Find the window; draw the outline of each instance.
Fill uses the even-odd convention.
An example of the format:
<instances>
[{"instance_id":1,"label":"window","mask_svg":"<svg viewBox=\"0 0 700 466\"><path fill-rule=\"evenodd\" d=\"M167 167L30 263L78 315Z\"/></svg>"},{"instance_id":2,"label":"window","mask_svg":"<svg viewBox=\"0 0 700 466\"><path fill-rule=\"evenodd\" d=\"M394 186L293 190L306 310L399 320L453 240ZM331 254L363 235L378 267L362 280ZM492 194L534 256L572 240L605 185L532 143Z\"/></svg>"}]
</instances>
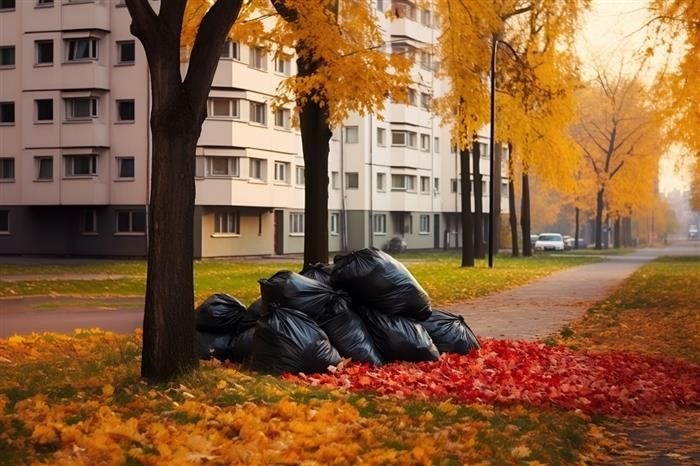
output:
<instances>
[{"instance_id":1,"label":"window","mask_svg":"<svg viewBox=\"0 0 700 466\"><path fill-rule=\"evenodd\" d=\"M359 138L359 134L358 127L356 126L347 126L343 129L345 129L345 143L358 143Z\"/></svg>"},{"instance_id":2,"label":"window","mask_svg":"<svg viewBox=\"0 0 700 466\"><path fill-rule=\"evenodd\" d=\"M334 171L332 172L331 173L331 188L334 189L339 189L339 173L335 171Z\"/></svg>"},{"instance_id":3,"label":"window","mask_svg":"<svg viewBox=\"0 0 700 466\"><path fill-rule=\"evenodd\" d=\"M502 181L501 184L501 197L506 198L510 197L509 196L509 183L506 181Z\"/></svg>"},{"instance_id":4,"label":"window","mask_svg":"<svg viewBox=\"0 0 700 466\"><path fill-rule=\"evenodd\" d=\"M219 176L228 177L240 177L240 157L206 157L206 175L215 177Z\"/></svg>"},{"instance_id":5,"label":"window","mask_svg":"<svg viewBox=\"0 0 700 466\"><path fill-rule=\"evenodd\" d=\"M385 181L386 177L386 173L377 173L376 183L377 185L377 191L385 191L386 187L386 183Z\"/></svg>"},{"instance_id":6,"label":"window","mask_svg":"<svg viewBox=\"0 0 700 466\"><path fill-rule=\"evenodd\" d=\"M421 93L421 100L420 104L421 108L426 109L424 110L429 110L431 109L432 101L432 97L430 94L426 93Z\"/></svg>"},{"instance_id":7,"label":"window","mask_svg":"<svg viewBox=\"0 0 700 466\"><path fill-rule=\"evenodd\" d=\"M0 234L9 234L10 232L10 225L9 210L0 210Z\"/></svg>"},{"instance_id":8,"label":"window","mask_svg":"<svg viewBox=\"0 0 700 466\"><path fill-rule=\"evenodd\" d=\"M250 67L256 69L264 71L268 70L267 69L267 58L265 50L261 47L250 47Z\"/></svg>"},{"instance_id":9,"label":"window","mask_svg":"<svg viewBox=\"0 0 700 466\"><path fill-rule=\"evenodd\" d=\"M400 213L395 216L394 227L394 233L402 235L409 234L413 234L413 228L412 215Z\"/></svg>"},{"instance_id":10,"label":"window","mask_svg":"<svg viewBox=\"0 0 700 466\"><path fill-rule=\"evenodd\" d=\"M296 185L302 186L305 185L305 167L303 166L297 166L295 170L296 177L295 180Z\"/></svg>"},{"instance_id":11,"label":"window","mask_svg":"<svg viewBox=\"0 0 700 466\"><path fill-rule=\"evenodd\" d=\"M15 68L15 46L13 45L11 46L0 46L0 68Z\"/></svg>"},{"instance_id":12,"label":"window","mask_svg":"<svg viewBox=\"0 0 700 466\"><path fill-rule=\"evenodd\" d=\"M15 106L14 102L0 102L0 124L13 124L15 121Z\"/></svg>"},{"instance_id":13,"label":"window","mask_svg":"<svg viewBox=\"0 0 700 466\"><path fill-rule=\"evenodd\" d=\"M421 151L429 152L430 150L430 135L426 134L421 134L420 137L420 147Z\"/></svg>"},{"instance_id":14,"label":"window","mask_svg":"<svg viewBox=\"0 0 700 466\"><path fill-rule=\"evenodd\" d=\"M220 58L229 59L240 60L240 44L237 42L227 41L223 45L221 53Z\"/></svg>"},{"instance_id":15,"label":"window","mask_svg":"<svg viewBox=\"0 0 700 466\"><path fill-rule=\"evenodd\" d=\"M383 4L383 0L377 0L376 5L377 10L382 11L383 11L384 7Z\"/></svg>"},{"instance_id":16,"label":"window","mask_svg":"<svg viewBox=\"0 0 700 466\"><path fill-rule=\"evenodd\" d=\"M98 39L96 38L87 37L85 38L69 39L65 41L67 48L67 53L66 57L67 61L81 61L96 60L98 57Z\"/></svg>"},{"instance_id":17,"label":"window","mask_svg":"<svg viewBox=\"0 0 700 466\"><path fill-rule=\"evenodd\" d=\"M440 147L439 145L440 141L439 137L435 137L434 139L433 148L434 152L437 153L440 151Z\"/></svg>"},{"instance_id":18,"label":"window","mask_svg":"<svg viewBox=\"0 0 700 466\"><path fill-rule=\"evenodd\" d=\"M423 193L430 193L430 177L425 176L421 176L420 179L420 191Z\"/></svg>"},{"instance_id":19,"label":"window","mask_svg":"<svg viewBox=\"0 0 700 466\"><path fill-rule=\"evenodd\" d=\"M330 222L330 226L329 231L331 235L338 235L339 233L340 214L338 213L331 213L329 216Z\"/></svg>"},{"instance_id":20,"label":"window","mask_svg":"<svg viewBox=\"0 0 700 466\"><path fill-rule=\"evenodd\" d=\"M422 234L426 234L430 232L430 216L428 215L420 215L419 218L419 233Z\"/></svg>"},{"instance_id":21,"label":"window","mask_svg":"<svg viewBox=\"0 0 700 466\"><path fill-rule=\"evenodd\" d=\"M65 99L66 109L66 120L85 120L98 117L98 99L93 97L82 97L80 98L71 98Z\"/></svg>"},{"instance_id":22,"label":"window","mask_svg":"<svg viewBox=\"0 0 700 466\"><path fill-rule=\"evenodd\" d=\"M208 113L209 117L232 118L240 118L240 103L239 99L227 98L210 98L208 101Z\"/></svg>"},{"instance_id":23,"label":"window","mask_svg":"<svg viewBox=\"0 0 700 466\"><path fill-rule=\"evenodd\" d=\"M126 234L127 233L145 233L146 220L145 211L141 210L120 210L116 212L117 222L116 233Z\"/></svg>"},{"instance_id":24,"label":"window","mask_svg":"<svg viewBox=\"0 0 700 466\"><path fill-rule=\"evenodd\" d=\"M479 145L480 157L484 158L488 158L489 156L489 145L484 143L479 143Z\"/></svg>"},{"instance_id":25,"label":"window","mask_svg":"<svg viewBox=\"0 0 700 466\"><path fill-rule=\"evenodd\" d=\"M432 56L430 51L429 51L424 50L420 51L420 66L425 70L431 70L432 68Z\"/></svg>"},{"instance_id":26,"label":"window","mask_svg":"<svg viewBox=\"0 0 700 466\"><path fill-rule=\"evenodd\" d=\"M345 187L349 189L355 189L359 188L359 174L356 172L349 172L345 174Z\"/></svg>"},{"instance_id":27,"label":"window","mask_svg":"<svg viewBox=\"0 0 700 466\"><path fill-rule=\"evenodd\" d=\"M131 40L127 41L117 41L117 54L118 64L133 64L135 61L135 41Z\"/></svg>"},{"instance_id":28,"label":"window","mask_svg":"<svg viewBox=\"0 0 700 466\"><path fill-rule=\"evenodd\" d=\"M275 58L275 72L282 74L287 76L291 74L291 60L288 56L284 55L280 55Z\"/></svg>"},{"instance_id":29,"label":"window","mask_svg":"<svg viewBox=\"0 0 700 466\"><path fill-rule=\"evenodd\" d=\"M36 117L36 121L40 122L53 121L53 99L36 99L35 102Z\"/></svg>"},{"instance_id":30,"label":"window","mask_svg":"<svg viewBox=\"0 0 700 466\"><path fill-rule=\"evenodd\" d=\"M290 215L290 235L303 235L305 231L305 226L304 224L305 220L304 213L292 212Z\"/></svg>"},{"instance_id":31,"label":"window","mask_svg":"<svg viewBox=\"0 0 700 466\"><path fill-rule=\"evenodd\" d=\"M135 105L134 100L117 100L117 109L118 111L117 120L121 122L133 122L135 119Z\"/></svg>"},{"instance_id":32,"label":"window","mask_svg":"<svg viewBox=\"0 0 700 466\"><path fill-rule=\"evenodd\" d=\"M507 146L502 148L502 161L504 162L508 160L508 154L509 156L508 148Z\"/></svg>"},{"instance_id":33,"label":"window","mask_svg":"<svg viewBox=\"0 0 700 466\"><path fill-rule=\"evenodd\" d=\"M13 9L15 9L15 0L0 0L0 10Z\"/></svg>"},{"instance_id":34,"label":"window","mask_svg":"<svg viewBox=\"0 0 700 466\"><path fill-rule=\"evenodd\" d=\"M7 181L13 181L15 177L15 162L14 158L5 157L7 158L0 158L0 180Z\"/></svg>"},{"instance_id":35,"label":"window","mask_svg":"<svg viewBox=\"0 0 700 466\"><path fill-rule=\"evenodd\" d=\"M416 190L416 176L408 175L391 175L392 190L397 191L397 190L414 191Z\"/></svg>"},{"instance_id":36,"label":"window","mask_svg":"<svg viewBox=\"0 0 700 466\"><path fill-rule=\"evenodd\" d=\"M47 156L42 156L38 157L35 157L36 175L36 179L44 181L53 179L53 157Z\"/></svg>"},{"instance_id":37,"label":"window","mask_svg":"<svg viewBox=\"0 0 700 466\"><path fill-rule=\"evenodd\" d=\"M80 211L80 233L84 235L94 235L98 233L97 224L97 214L96 210L92 209L88 209Z\"/></svg>"},{"instance_id":38,"label":"window","mask_svg":"<svg viewBox=\"0 0 700 466\"><path fill-rule=\"evenodd\" d=\"M440 187L439 178L435 177L433 181L434 181L433 185L434 191L436 194L440 192Z\"/></svg>"},{"instance_id":39,"label":"window","mask_svg":"<svg viewBox=\"0 0 700 466\"><path fill-rule=\"evenodd\" d=\"M421 16L420 20L421 24L425 26L430 27L432 26L432 20L431 11L429 10L421 10Z\"/></svg>"},{"instance_id":40,"label":"window","mask_svg":"<svg viewBox=\"0 0 700 466\"><path fill-rule=\"evenodd\" d=\"M275 110L275 120L274 124L276 128L290 129L290 119L291 113L290 109L283 108L279 108Z\"/></svg>"},{"instance_id":41,"label":"window","mask_svg":"<svg viewBox=\"0 0 700 466\"><path fill-rule=\"evenodd\" d=\"M407 89L407 104L412 106L416 106L417 104L417 94L415 89L411 88Z\"/></svg>"},{"instance_id":42,"label":"window","mask_svg":"<svg viewBox=\"0 0 700 466\"><path fill-rule=\"evenodd\" d=\"M377 145L381 146L385 146L386 144L386 130L383 128L377 128Z\"/></svg>"},{"instance_id":43,"label":"window","mask_svg":"<svg viewBox=\"0 0 700 466\"><path fill-rule=\"evenodd\" d=\"M373 214L373 234L386 234L386 214Z\"/></svg>"},{"instance_id":44,"label":"window","mask_svg":"<svg viewBox=\"0 0 700 466\"><path fill-rule=\"evenodd\" d=\"M54 0L37 0L37 7L52 7L54 3Z\"/></svg>"},{"instance_id":45,"label":"window","mask_svg":"<svg viewBox=\"0 0 700 466\"><path fill-rule=\"evenodd\" d=\"M231 210L215 211L214 220L214 234L229 234L240 235L240 212Z\"/></svg>"},{"instance_id":46,"label":"window","mask_svg":"<svg viewBox=\"0 0 700 466\"><path fill-rule=\"evenodd\" d=\"M35 63L38 65L49 65L53 63L53 40L39 40L35 42L35 52L36 50Z\"/></svg>"},{"instance_id":47,"label":"window","mask_svg":"<svg viewBox=\"0 0 700 466\"><path fill-rule=\"evenodd\" d=\"M415 148L417 143L417 133L408 131L398 130L392 130L392 146L405 146Z\"/></svg>"},{"instance_id":48,"label":"window","mask_svg":"<svg viewBox=\"0 0 700 466\"><path fill-rule=\"evenodd\" d=\"M78 176L93 176L97 175L97 155L67 155L65 158L65 174L67 177Z\"/></svg>"},{"instance_id":49,"label":"window","mask_svg":"<svg viewBox=\"0 0 700 466\"><path fill-rule=\"evenodd\" d=\"M250 160L250 178L264 181L266 177L265 176L265 172L266 168L265 164L265 160L252 158Z\"/></svg>"},{"instance_id":50,"label":"window","mask_svg":"<svg viewBox=\"0 0 700 466\"><path fill-rule=\"evenodd\" d=\"M289 172L290 164L283 162L275 161L274 166L274 180L278 182L289 183Z\"/></svg>"},{"instance_id":51,"label":"window","mask_svg":"<svg viewBox=\"0 0 700 466\"><path fill-rule=\"evenodd\" d=\"M118 178L134 178L135 170L135 161L134 157L117 157L117 174Z\"/></svg>"},{"instance_id":52,"label":"window","mask_svg":"<svg viewBox=\"0 0 700 466\"><path fill-rule=\"evenodd\" d=\"M488 182L484 180L481 181L482 197L486 197L489 195L488 186Z\"/></svg>"},{"instance_id":53,"label":"window","mask_svg":"<svg viewBox=\"0 0 700 466\"><path fill-rule=\"evenodd\" d=\"M266 106L264 103L254 102L250 102L250 121L253 122L264 125L266 125Z\"/></svg>"},{"instance_id":54,"label":"window","mask_svg":"<svg viewBox=\"0 0 700 466\"><path fill-rule=\"evenodd\" d=\"M451 193L457 193L458 191L458 184L459 184L457 179L452 178L450 181L451 181Z\"/></svg>"}]
</instances>

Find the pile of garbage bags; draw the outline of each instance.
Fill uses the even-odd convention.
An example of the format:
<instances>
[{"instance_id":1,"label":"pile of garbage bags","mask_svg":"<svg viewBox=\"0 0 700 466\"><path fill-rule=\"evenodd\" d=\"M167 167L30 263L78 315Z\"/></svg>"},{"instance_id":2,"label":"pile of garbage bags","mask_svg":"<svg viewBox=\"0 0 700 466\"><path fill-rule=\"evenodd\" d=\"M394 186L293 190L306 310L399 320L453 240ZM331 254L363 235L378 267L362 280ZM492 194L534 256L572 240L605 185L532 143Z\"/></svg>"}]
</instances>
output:
<instances>
[{"instance_id":1,"label":"pile of garbage bags","mask_svg":"<svg viewBox=\"0 0 700 466\"><path fill-rule=\"evenodd\" d=\"M478 340L462 317L431 307L428 295L407 269L390 255L374 247L335 256L333 265L323 264L306 265L299 273L284 270L259 281L261 297L247 308L234 297L220 292L211 296L196 309L196 346L200 359L214 358L242 363L254 370L271 374L324 372L345 358L374 365L395 361L431 361L439 358L440 353L448 352L464 354L480 346Z\"/></svg>"}]
</instances>

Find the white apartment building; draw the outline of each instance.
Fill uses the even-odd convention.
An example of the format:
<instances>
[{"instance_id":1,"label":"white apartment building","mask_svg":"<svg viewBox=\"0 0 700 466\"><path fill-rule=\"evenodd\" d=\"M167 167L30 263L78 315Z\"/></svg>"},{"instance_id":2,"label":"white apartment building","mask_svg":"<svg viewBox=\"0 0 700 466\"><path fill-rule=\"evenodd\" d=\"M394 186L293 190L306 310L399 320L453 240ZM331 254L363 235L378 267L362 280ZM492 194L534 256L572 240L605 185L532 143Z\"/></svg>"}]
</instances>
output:
<instances>
[{"instance_id":1,"label":"white apartment building","mask_svg":"<svg viewBox=\"0 0 700 466\"><path fill-rule=\"evenodd\" d=\"M0 254L40 254L141 256L146 254L146 223L150 185L149 80L145 55L138 41L129 33L130 19L127 9L117 0L0 0ZM437 79L430 46L438 36L430 12L409 1L376 2L378 10L393 7L402 14L393 23L378 15L387 34L387 51L415 55L414 83L408 104L388 103L383 122L374 116L353 116L334 132L329 163L329 248L333 251L385 246L392 237L402 237L410 249L455 247L459 237L459 160L451 147L449 131L430 110L430 102L446 85ZM229 42L224 48L208 100L208 113L196 151L195 256L209 257L298 253L303 252L304 218L304 164L299 131L290 127L291 108L272 111L269 103L281 78L296 72L293 57L272 58L259 48ZM479 137L482 149L481 171L488 187L488 138ZM507 190L498 194L502 211L507 213ZM488 189L484 189L484 212L488 214ZM507 184L503 169L497 185Z\"/></svg>"}]
</instances>

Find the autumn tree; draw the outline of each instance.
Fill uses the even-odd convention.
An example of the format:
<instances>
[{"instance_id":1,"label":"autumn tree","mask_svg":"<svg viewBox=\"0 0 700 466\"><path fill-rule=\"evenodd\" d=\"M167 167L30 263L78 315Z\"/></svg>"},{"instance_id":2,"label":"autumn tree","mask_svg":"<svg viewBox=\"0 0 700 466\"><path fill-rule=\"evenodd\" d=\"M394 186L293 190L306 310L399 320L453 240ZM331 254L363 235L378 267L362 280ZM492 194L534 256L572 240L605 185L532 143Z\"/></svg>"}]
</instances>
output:
<instances>
[{"instance_id":1,"label":"autumn tree","mask_svg":"<svg viewBox=\"0 0 700 466\"><path fill-rule=\"evenodd\" d=\"M158 12L154 11L148 0L124 0L132 18L131 31L142 43L148 62L151 86L152 175L148 220L148 266L143 328L143 352L141 375L151 380L165 380L191 369L197 362L194 349L193 256L193 217L195 197L195 149L206 114L206 101L224 41L241 8L242 0L219 0L207 9L195 34L187 71L183 77L180 61L181 33L186 12L186 0L171 0L160 2Z\"/></svg>"},{"instance_id":2,"label":"autumn tree","mask_svg":"<svg viewBox=\"0 0 700 466\"><path fill-rule=\"evenodd\" d=\"M611 209L613 204L619 208L640 190L638 182L641 174L649 174L646 180L655 180L656 166L658 155L662 150L655 129L653 112L646 100L647 91L637 79L623 76L621 72L614 75L599 70L594 81L579 93L577 122L573 127L573 135L582 152L588 174L594 181L596 199L595 204L595 248L602 249L602 229L604 214L616 211ZM623 182L628 176L621 174L625 172L638 174L632 180L633 186L632 193L624 199L619 195Z\"/></svg>"}]
</instances>

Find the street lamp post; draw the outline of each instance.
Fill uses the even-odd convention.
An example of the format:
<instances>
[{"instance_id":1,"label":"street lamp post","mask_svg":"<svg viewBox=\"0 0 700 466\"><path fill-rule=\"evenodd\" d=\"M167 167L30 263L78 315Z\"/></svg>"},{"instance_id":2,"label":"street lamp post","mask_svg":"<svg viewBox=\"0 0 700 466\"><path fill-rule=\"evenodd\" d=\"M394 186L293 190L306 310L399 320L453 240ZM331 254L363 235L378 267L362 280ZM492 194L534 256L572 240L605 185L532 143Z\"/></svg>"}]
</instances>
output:
<instances>
[{"instance_id":1,"label":"street lamp post","mask_svg":"<svg viewBox=\"0 0 700 466\"><path fill-rule=\"evenodd\" d=\"M493 268L493 260L495 237L495 221L494 217L495 207L495 201L494 197L495 193L495 133L495 91L496 81L495 77L496 65L496 54L499 41L495 33L492 36L491 60L490 77L490 155L489 159L490 175L489 198L489 230L488 253L488 267Z\"/></svg>"}]
</instances>

